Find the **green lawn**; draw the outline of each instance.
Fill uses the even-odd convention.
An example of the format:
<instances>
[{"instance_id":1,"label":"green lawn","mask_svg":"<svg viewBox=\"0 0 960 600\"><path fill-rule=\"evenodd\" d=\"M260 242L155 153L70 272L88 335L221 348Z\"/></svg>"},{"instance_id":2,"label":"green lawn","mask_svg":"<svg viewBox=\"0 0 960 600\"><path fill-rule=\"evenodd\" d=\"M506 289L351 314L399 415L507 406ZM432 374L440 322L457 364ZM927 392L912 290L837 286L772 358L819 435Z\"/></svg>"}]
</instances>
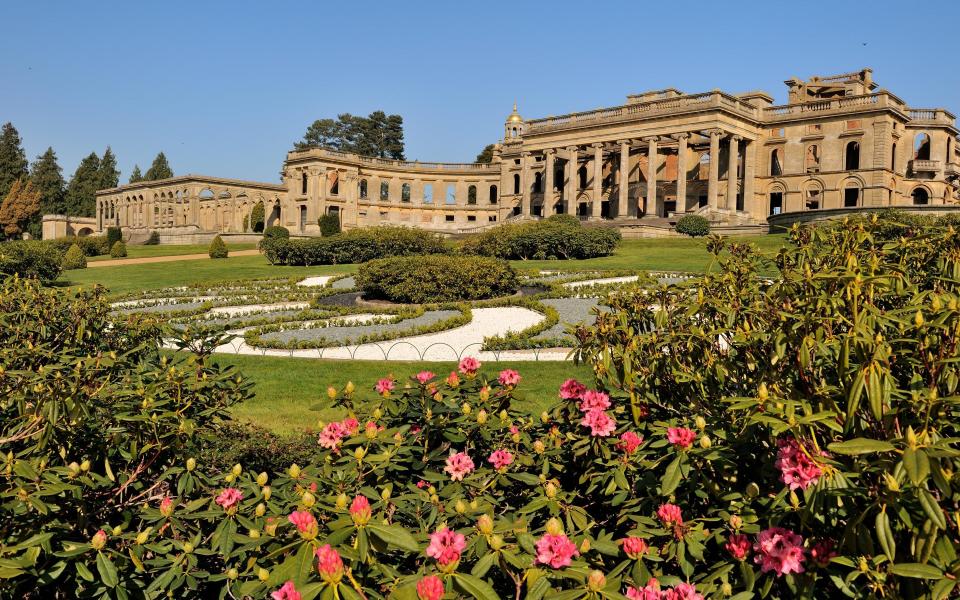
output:
<instances>
[{"instance_id":1,"label":"green lawn","mask_svg":"<svg viewBox=\"0 0 960 600\"><path fill-rule=\"evenodd\" d=\"M377 380L392 373L400 382L422 370L429 370L443 378L456 368L456 363L448 362L390 361L347 361L241 355L235 356L218 354L214 357L217 363L235 365L247 377L255 381L256 398L235 407L233 411L236 417L279 432L284 432L316 426L318 419L330 420L341 416L331 410L326 393L327 387L332 385L340 390L349 380L368 398L374 397L373 386ZM569 377L576 377L583 381L592 381L592 375L589 367L568 362L500 362L484 364L480 372L493 379L501 369L510 368L517 370L523 378L518 389L518 396L532 413L538 413L556 400L560 384Z\"/></svg>"},{"instance_id":2,"label":"green lawn","mask_svg":"<svg viewBox=\"0 0 960 600\"><path fill-rule=\"evenodd\" d=\"M165 256L174 256L203 253L207 253L209 244L190 244L188 245L127 245L128 258L135 258ZM228 250L232 251L239 250L246 250L256 248L256 243L236 243L232 244L228 244ZM87 262L95 262L107 260L112 260L109 254L95 257L89 257Z\"/></svg>"}]
</instances>

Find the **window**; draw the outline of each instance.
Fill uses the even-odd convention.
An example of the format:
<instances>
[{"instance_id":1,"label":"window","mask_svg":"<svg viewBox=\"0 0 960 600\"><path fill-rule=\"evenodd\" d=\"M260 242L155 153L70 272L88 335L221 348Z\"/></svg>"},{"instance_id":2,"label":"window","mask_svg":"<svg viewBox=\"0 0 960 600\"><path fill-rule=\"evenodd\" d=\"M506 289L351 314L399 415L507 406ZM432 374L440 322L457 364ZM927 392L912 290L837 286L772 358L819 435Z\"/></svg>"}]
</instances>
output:
<instances>
[{"instance_id":1,"label":"window","mask_svg":"<svg viewBox=\"0 0 960 600\"><path fill-rule=\"evenodd\" d=\"M514 186L514 190L513 193L516 194L520 194L520 175L518 174L514 174L513 179Z\"/></svg>"},{"instance_id":2,"label":"window","mask_svg":"<svg viewBox=\"0 0 960 600\"><path fill-rule=\"evenodd\" d=\"M587 170L586 166L581 166L578 170L578 189L585 189L587 186Z\"/></svg>"},{"instance_id":3,"label":"window","mask_svg":"<svg viewBox=\"0 0 960 600\"><path fill-rule=\"evenodd\" d=\"M533 189L533 193L542 193L542 173L538 171L535 175Z\"/></svg>"},{"instance_id":4,"label":"window","mask_svg":"<svg viewBox=\"0 0 960 600\"><path fill-rule=\"evenodd\" d=\"M307 207L302 204L299 208L299 230L302 232L305 226L307 218Z\"/></svg>"},{"instance_id":5,"label":"window","mask_svg":"<svg viewBox=\"0 0 960 600\"><path fill-rule=\"evenodd\" d=\"M807 196L806 205L807 209L812 210L816 210L820 208L820 190L818 189L807 190Z\"/></svg>"},{"instance_id":6,"label":"window","mask_svg":"<svg viewBox=\"0 0 960 600\"><path fill-rule=\"evenodd\" d=\"M860 144L856 141L851 141L847 143L845 151L845 170L855 170L859 169L860 157Z\"/></svg>"},{"instance_id":7,"label":"window","mask_svg":"<svg viewBox=\"0 0 960 600\"><path fill-rule=\"evenodd\" d=\"M470 222L475 222L477 219L476 215L468 215L467 217L467 221Z\"/></svg>"},{"instance_id":8,"label":"window","mask_svg":"<svg viewBox=\"0 0 960 600\"><path fill-rule=\"evenodd\" d=\"M433 203L433 188L432 184L423 184L423 188L422 199L423 203Z\"/></svg>"},{"instance_id":9,"label":"window","mask_svg":"<svg viewBox=\"0 0 960 600\"><path fill-rule=\"evenodd\" d=\"M769 195L769 215L777 215L781 213L783 209L783 192L771 192Z\"/></svg>"},{"instance_id":10,"label":"window","mask_svg":"<svg viewBox=\"0 0 960 600\"><path fill-rule=\"evenodd\" d=\"M706 195L699 195L698 198L698 206L702 208L702 207L706 207L708 204L708 196Z\"/></svg>"},{"instance_id":11,"label":"window","mask_svg":"<svg viewBox=\"0 0 960 600\"><path fill-rule=\"evenodd\" d=\"M307 173L303 172L301 175L301 194L305 196L308 192L308 178Z\"/></svg>"},{"instance_id":12,"label":"window","mask_svg":"<svg viewBox=\"0 0 960 600\"><path fill-rule=\"evenodd\" d=\"M491 185L489 189L489 200L490 204L497 204L498 200L498 190L496 185Z\"/></svg>"},{"instance_id":13,"label":"window","mask_svg":"<svg viewBox=\"0 0 960 600\"><path fill-rule=\"evenodd\" d=\"M491 215L489 216L488 217L488 222L496 222L497 218L497 216L495 215ZM516 213L514 214L518 214L520 213Z\"/></svg>"},{"instance_id":14,"label":"window","mask_svg":"<svg viewBox=\"0 0 960 600\"><path fill-rule=\"evenodd\" d=\"M467 204L472 205L477 205L477 187L474 185L470 185L468 188L468 193Z\"/></svg>"},{"instance_id":15,"label":"window","mask_svg":"<svg viewBox=\"0 0 960 600\"><path fill-rule=\"evenodd\" d=\"M445 200L446 204L456 204L456 188L454 184L448 184L446 187L446 196Z\"/></svg>"},{"instance_id":16,"label":"window","mask_svg":"<svg viewBox=\"0 0 960 600\"><path fill-rule=\"evenodd\" d=\"M911 195L914 205L925 205L929 203L929 196L927 190L921 187L917 187L919 188L914 189Z\"/></svg>"},{"instance_id":17,"label":"window","mask_svg":"<svg viewBox=\"0 0 960 600\"><path fill-rule=\"evenodd\" d=\"M891 151L891 170L896 172L896 167L897 161L896 162L897 147L897 143L893 143Z\"/></svg>"},{"instance_id":18,"label":"window","mask_svg":"<svg viewBox=\"0 0 960 600\"><path fill-rule=\"evenodd\" d=\"M808 146L807 145L805 161L806 172L819 172L820 168L820 153L818 145L812 144Z\"/></svg>"},{"instance_id":19,"label":"window","mask_svg":"<svg viewBox=\"0 0 960 600\"><path fill-rule=\"evenodd\" d=\"M401 189L401 201L408 203L411 201L411 187L409 183L403 183Z\"/></svg>"},{"instance_id":20,"label":"window","mask_svg":"<svg viewBox=\"0 0 960 600\"><path fill-rule=\"evenodd\" d=\"M781 149L775 149L771 151L770 160L770 176L782 176Z\"/></svg>"},{"instance_id":21,"label":"window","mask_svg":"<svg viewBox=\"0 0 960 600\"><path fill-rule=\"evenodd\" d=\"M914 147L914 158L918 160L930 160L930 136L925 133L918 133L915 138Z\"/></svg>"},{"instance_id":22,"label":"window","mask_svg":"<svg viewBox=\"0 0 960 600\"><path fill-rule=\"evenodd\" d=\"M380 185L380 201L389 201L389 183L383 180Z\"/></svg>"},{"instance_id":23,"label":"window","mask_svg":"<svg viewBox=\"0 0 960 600\"><path fill-rule=\"evenodd\" d=\"M852 186L844 189L844 207L855 207L859 205L860 191L858 187Z\"/></svg>"},{"instance_id":24,"label":"window","mask_svg":"<svg viewBox=\"0 0 960 600\"><path fill-rule=\"evenodd\" d=\"M699 168L697 176L697 180L707 180L709 176L710 163L711 159L709 152L703 152L699 158Z\"/></svg>"},{"instance_id":25,"label":"window","mask_svg":"<svg viewBox=\"0 0 960 600\"><path fill-rule=\"evenodd\" d=\"M335 196L339 194L339 177L337 172L333 171L329 176L330 184L330 194Z\"/></svg>"},{"instance_id":26,"label":"window","mask_svg":"<svg viewBox=\"0 0 960 600\"><path fill-rule=\"evenodd\" d=\"M445 221L448 222L454 222L455 220L455 216L453 215L446 215L445 217Z\"/></svg>"},{"instance_id":27,"label":"window","mask_svg":"<svg viewBox=\"0 0 960 600\"><path fill-rule=\"evenodd\" d=\"M564 172L562 167L556 167L554 174L554 184L555 190L562 190L564 182Z\"/></svg>"},{"instance_id":28,"label":"window","mask_svg":"<svg viewBox=\"0 0 960 600\"><path fill-rule=\"evenodd\" d=\"M359 194L360 199L366 199L368 195L368 185L366 179L361 179L358 184Z\"/></svg>"},{"instance_id":29,"label":"window","mask_svg":"<svg viewBox=\"0 0 960 600\"><path fill-rule=\"evenodd\" d=\"M822 124L809 124L807 127L807 134L820 134L822 131Z\"/></svg>"}]
</instances>

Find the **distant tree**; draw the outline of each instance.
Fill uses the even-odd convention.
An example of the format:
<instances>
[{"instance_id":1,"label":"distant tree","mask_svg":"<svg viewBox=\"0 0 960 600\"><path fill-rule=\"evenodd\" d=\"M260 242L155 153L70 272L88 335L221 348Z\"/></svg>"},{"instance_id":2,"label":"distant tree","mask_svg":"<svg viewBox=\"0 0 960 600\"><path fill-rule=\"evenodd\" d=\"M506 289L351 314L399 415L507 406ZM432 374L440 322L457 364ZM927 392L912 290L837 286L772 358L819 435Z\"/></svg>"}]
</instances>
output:
<instances>
[{"instance_id":1,"label":"distant tree","mask_svg":"<svg viewBox=\"0 0 960 600\"><path fill-rule=\"evenodd\" d=\"M3 233L9 237L15 237L24 232L28 222L40 211L40 194L28 179L22 178L14 182L0 206L0 225L3 229Z\"/></svg>"},{"instance_id":2,"label":"distant tree","mask_svg":"<svg viewBox=\"0 0 960 600\"><path fill-rule=\"evenodd\" d=\"M491 163L493 159L494 144L488 144L477 156L475 160L476 163Z\"/></svg>"},{"instance_id":3,"label":"distant tree","mask_svg":"<svg viewBox=\"0 0 960 600\"><path fill-rule=\"evenodd\" d=\"M40 155L32 165L30 171L30 180L34 187L40 194L40 214L62 214L66 211L65 194L66 184L54 150L49 146L45 153Z\"/></svg>"},{"instance_id":4,"label":"distant tree","mask_svg":"<svg viewBox=\"0 0 960 600\"><path fill-rule=\"evenodd\" d=\"M250 226L253 232L260 233L264 231L265 213L265 208L264 203L261 201L253 206L250 216Z\"/></svg>"},{"instance_id":5,"label":"distant tree","mask_svg":"<svg viewBox=\"0 0 960 600\"><path fill-rule=\"evenodd\" d=\"M170 178L174 176L174 174L163 152L159 152L144 177L144 181L153 181Z\"/></svg>"},{"instance_id":6,"label":"distant tree","mask_svg":"<svg viewBox=\"0 0 960 600\"><path fill-rule=\"evenodd\" d=\"M374 111L367 117L357 116L347 113L340 114L336 119L320 119L311 124L307 129L303 139L295 144L298 149L320 146L342 151L383 158L404 159L403 121L401 115L388 115L382 111Z\"/></svg>"},{"instance_id":7,"label":"distant tree","mask_svg":"<svg viewBox=\"0 0 960 600\"><path fill-rule=\"evenodd\" d=\"M64 213L73 216L93 216L95 212L95 202L96 192L100 184L100 159L96 153L92 152L80 162L67 187Z\"/></svg>"},{"instance_id":8,"label":"distant tree","mask_svg":"<svg viewBox=\"0 0 960 600\"><path fill-rule=\"evenodd\" d=\"M28 164L25 152L22 146L22 142L18 132L11 122L6 122L0 132L0 198L6 197L14 182L28 175Z\"/></svg>"},{"instance_id":9,"label":"distant tree","mask_svg":"<svg viewBox=\"0 0 960 600\"><path fill-rule=\"evenodd\" d=\"M135 183L145 180L138 165L135 165L133 169L129 178L128 183Z\"/></svg>"},{"instance_id":10,"label":"distant tree","mask_svg":"<svg viewBox=\"0 0 960 600\"><path fill-rule=\"evenodd\" d=\"M99 174L99 185L98 190L115 188L119 184L120 172L117 167L116 157L108 145L100 161Z\"/></svg>"},{"instance_id":11,"label":"distant tree","mask_svg":"<svg viewBox=\"0 0 960 600\"><path fill-rule=\"evenodd\" d=\"M383 145L385 157L397 160L405 160L404 151L404 143L403 120L402 116L398 115L391 115L387 117L386 132Z\"/></svg>"}]
</instances>

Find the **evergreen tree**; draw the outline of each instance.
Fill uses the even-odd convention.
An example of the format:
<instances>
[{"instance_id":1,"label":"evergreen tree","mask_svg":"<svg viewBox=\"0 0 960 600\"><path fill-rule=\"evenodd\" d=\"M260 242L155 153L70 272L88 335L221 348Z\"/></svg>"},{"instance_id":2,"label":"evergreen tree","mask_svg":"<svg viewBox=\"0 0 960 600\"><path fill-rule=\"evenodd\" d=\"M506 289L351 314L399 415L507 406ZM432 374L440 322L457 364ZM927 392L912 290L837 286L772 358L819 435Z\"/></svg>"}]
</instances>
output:
<instances>
[{"instance_id":1,"label":"evergreen tree","mask_svg":"<svg viewBox=\"0 0 960 600\"><path fill-rule=\"evenodd\" d=\"M404 160L403 121L401 115L388 115L382 111L373 111L368 117L357 116L347 113L340 114L336 119L320 119L310 125L301 141L296 143L296 148L322 147L369 156Z\"/></svg>"},{"instance_id":2,"label":"evergreen tree","mask_svg":"<svg viewBox=\"0 0 960 600\"><path fill-rule=\"evenodd\" d=\"M478 163L491 163L493 159L493 152L495 145L493 144L488 144L477 156L475 162Z\"/></svg>"},{"instance_id":3,"label":"evergreen tree","mask_svg":"<svg viewBox=\"0 0 960 600\"><path fill-rule=\"evenodd\" d=\"M18 180L28 175L28 164L25 152L22 146L22 142L18 132L11 122L4 124L0 133L0 198L5 198L14 183Z\"/></svg>"},{"instance_id":4,"label":"evergreen tree","mask_svg":"<svg viewBox=\"0 0 960 600\"><path fill-rule=\"evenodd\" d=\"M151 166L147 171L144 177L144 181L153 181L170 178L174 176L174 174L163 152L159 152Z\"/></svg>"},{"instance_id":5,"label":"evergreen tree","mask_svg":"<svg viewBox=\"0 0 960 600\"><path fill-rule=\"evenodd\" d=\"M138 165L135 164L130 176L128 183L135 183L145 180Z\"/></svg>"},{"instance_id":6,"label":"evergreen tree","mask_svg":"<svg viewBox=\"0 0 960 600\"><path fill-rule=\"evenodd\" d=\"M403 120L402 116L398 115L391 115L387 117L384 139L384 150L386 157L397 160L405 160L404 151L404 143Z\"/></svg>"},{"instance_id":7,"label":"evergreen tree","mask_svg":"<svg viewBox=\"0 0 960 600\"><path fill-rule=\"evenodd\" d=\"M14 182L0 206L0 225L3 229L3 233L11 237L17 236L26 230L28 222L38 214L40 207L40 194L26 178L21 178Z\"/></svg>"},{"instance_id":8,"label":"evergreen tree","mask_svg":"<svg viewBox=\"0 0 960 600\"><path fill-rule=\"evenodd\" d=\"M100 161L99 172L99 185L98 190L116 188L119 182L120 172L117 167L117 161L111 149L108 145Z\"/></svg>"},{"instance_id":9,"label":"evergreen tree","mask_svg":"<svg viewBox=\"0 0 960 600\"><path fill-rule=\"evenodd\" d=\"M64 213L73 216L95 216L95 202L96 192L100 184L100 160L97 153L93 152L81 161L67 187L65 208Z\"/></svg>"},{"instance_id":10,"label":"evergreen tree","mask_svg":"<svg viewBox=\"0 0 960 600\"><path fill-rule=\"evenodd\" d=\"M48 147L44 154L37 157L30 170L30 180L40 195L40 215L49 214L62 214L66 211L65 194L66 184L62 174L62 170L58 163L56 154L52 147Z\"/></svg>"}]
</instances>

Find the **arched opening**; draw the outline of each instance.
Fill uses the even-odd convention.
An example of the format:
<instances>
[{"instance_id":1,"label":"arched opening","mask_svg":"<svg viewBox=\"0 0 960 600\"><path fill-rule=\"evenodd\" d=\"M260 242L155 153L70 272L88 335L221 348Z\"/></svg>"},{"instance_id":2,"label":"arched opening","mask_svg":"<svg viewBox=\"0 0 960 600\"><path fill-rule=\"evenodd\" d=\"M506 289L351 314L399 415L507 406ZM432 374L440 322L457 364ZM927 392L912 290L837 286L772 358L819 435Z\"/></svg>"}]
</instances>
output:
<instances>
[{"instance_id":1,"label":"arched opening","mask_svg":"<svg viewBox=\"0 0 960 600\"><path fill-rule=\"evenodd\" d=\"M927 205L929 202L929 195L926 189L922 187L918 187L913 190L911 194L912 200L914 205Z\"/></svg>"},{"instance_id":2,"label":"arched opening","mask_svg":"<svg viewBox=\"0 0 960 600\"><path fill-rule=\"evenodd\" d=\"M302 233L305 228L307 217L307 207L304 205L299 205L299 229Z\"/></svg>"},{"instance_id":3,"label":"arched opening","mask_svg":"<svg viewBox=\"0 0 960 600\"><path fill-rule=\"evenodd\" d=\"M578 189L585 189L587 186L587 169L585 165L579 168L577 172L578 176Z\"/></svg>"},{"instance_id":4,"label":"arched opening","mask_svg":"<svg viewBox=\"0 0 960 600\"><path fill-rule=\"evenodd\" d=\"M468 195L467 202L469 205L473 205L477 204L477 187L474 185L470 185L468 188Z\"/></svg>"},{"instance_id":5,"label":"arched opening","mask_svg":"<svg viewBox=\"0 0 960 600\"><path fill-rule=\"evenodd\" d=\"M301 195L307 195L308 191L308 177L306 171L301 174Z\"/></svg>"},{"instance_id":6,"label":"arched opening","mask_svg":"<svg viewBox=\"0 0 960 600\"><path fill-rule=\"evenodd\" d=\"M844 207L848 208L860 206L860 202L861 192L860 187L853 183L848 183L844 190Z\"/></svg>"},{"instance_id":7,"label":"arched opening","mask_svg":"<svg viewBox=\"0 0 960 600\"><path fill-rule=\"evenodd\" d=\"M81 227L77 232L77 236L80 237L85 237L89 236L93 234L93 230L91 228L87 227Z\"/></svg>"},{"instance_id":8,"label":"arched opening","mask_svg":"<svg viewBox=\"0 0 960 600\"><path fill-rule=\"evenodd\" d=\"M385 181L381 181L380 188L380 201L389 201L389 183Z\"/></svg>"},{"instance_id":9,"label":"arched opening","mask_svg":"<svg viewBox=\"0 0 960 600\"><path fill-rule=\"evenodd\" d=\"M930 147L931 143L930 136L926 133L919 133L915 136L914 145L914 159L919 160L930 160Z\"/></svg>"},{"instance_id":10,"label":"arched opening","mask_svg":"<svg viewBox=\"0 0 960 600\"><path fill-rule=\"evenodd\" d=\"M856 141L851 141L847 143L845 151L845 170L858 170L860 167L860 144Z\"/></svg>"},{"instance_id":11,"label":"arched opening","mask_svg":"<svg viewBox=\"0 0 960 600\"><path fill-rule=\"evenodd\" d=\"M822 204L823 190L820 183L814 180L805 187L805 207L809 210L817 210L821 208Z\"/></svg>"},{"instance_id":12,"label":"arched opening","mask_svg":"<svg viewBox=\"0 0 960 600\"><path fill-rule=\"evenodd\" d=\"M711 157L709 151L704 151L699 158L697 178L699 180L705 180L709 179L709 173Z\"/></svg>"},{"instance_id":13,"label":"arched opening","mask_svg":"<svg viewBox=\"0 0 960 600\"><path fill-rule=\"evenodd\" d=\"M456 204L456 189L454 184L447 184L446 188L445 199L445 204L451 205Z\"/></svg>"},{"instance_id":14,"label":"arched opening","mask_svg":"<svg viewBox=\"0 0 960 600\"><path fill-rule=\"evenodd\" d=\"M782 176L782 170L781 149L772 149L770 157L770 176Z\"/></svg>"},{"instance_id":15,"label":"arched opening","mask_svg":"<svg viewBox=\"0 0 960 600\"><path fill-rule=\"evenodd\" d=\"M554 186L555 190L562 191L564 182L564 171L563 167L556 167L554 174Z\"/></svg>"},{"instance_id":16,"label":"arched opening","mask_svg":"<svg viewBox=\"0 0 960 600\"><path fill-rule=\"evenodd\" d=\"M805 168L806 172L811 173L820 172L820 153L819 146L815 144L812 144L807 146L805 158Z\"/></svg>"},{"instance_id":17,"label":"arched opening","mask_svg":"<svg viewBox=\"0 0 960 600\"><path fill-rule=\"evenodd\" d=\"M199 196L200 199L203 200L213 199L215 196L214 192L210 188L205 188L200 191Z\"/></svg>"},{"instance_id":18,"label":"arched opening","mask_svg":"<svg viewBox=\"0 0 960 600\"><path fill-rule=\"evenodd\" d=\"M891 152L891 165L890 167L892 171L896 172L897 158L897 144L893 142Z\"/></svg>"},{"instance_id":19,"label":"arched opening","mask_svg":"<svg viewBox=\"0 0 960 600\"><path fill-rule=\"evenodd\" d=\"M768 215L777 215L783 212L784 195L782 187L771 188L769 195L769 208Z\"/></svg>"},{"instance_id":20,"label":"arched opening","mask_svg":"<svg viewBox=\"0 0 960 600\"><path fill-rule=\"evenodd\" d=\"M533 193L542 193L542 179L543 181L542 173L538 171L535 175L533 187Z\"/></svg>"},{"instance_id":21,"label":"arched opening","mask_svg":"<svg viewBox=\"0 0 960 600\"><path fill-rule=\"evenodd\" d=\"M521 193L520 188L520 175L518 174L514 174L513 177L513 189L514 189L513 193L515 194L519 194Z\"/></svg>"},{"instance_id":22,"label":"arched opening","mask_svg":"<svg viewBox=\"0 0 960 600\"><path fill-rule=\"evenodd\" d=\"M266 219L265 226L268 227L278 224L280 220L281 214L281 208L279 202L276 202L271 208L270 212Z\"/></svg>"},{"instance_id":23,"label":"arched opening","mask_svg":"<svg viewBox=\"0 0 960 600\"><path fill-rule=\"evenodd\" d=\"M432 184L428 183L423 185L422 200L423 203L433 203L433 188Z\"/></svg>"},{"instance_id":24,"label":"arched opening","mask_svg":"<svg viewBox=\"0 0 960 600\"><path fill-rule=\"evenodd\" d=\"M496 185L491 185L489 189L489 200L490 204L498 204L498 190Z\"/></svg>"},{"instance_id":25,"label":"arched opening","mask_svg":"<svg viewBox=\"0 0 960 600\"><path fill-rule=\"evenodd\" d=\"M360 199L366 199L368 195L368 185L366 179L361 179L358 184L358 190Z\"/></svg>"},{"instance_id":26,"label":"arched opening","mask_svg":"<svg viewBox=\"0 0 960 600\"><path fill-rule=\"evenodd\" d=\"M401 201L407 203L411 202L411 187L409 183L403 183L401 187Z\"/></svg>"},{"instance_id":27,"label":"arched opening","mask_svg":"<svg viewBox=\"0 0 960 600\"><path fill-rule=\"evenodd\" d=\"M339 195L339 176L337 171L331 171L328 176L328 178L330 189L330 194L335 196Z\"/></svg>"}]
</instances>

